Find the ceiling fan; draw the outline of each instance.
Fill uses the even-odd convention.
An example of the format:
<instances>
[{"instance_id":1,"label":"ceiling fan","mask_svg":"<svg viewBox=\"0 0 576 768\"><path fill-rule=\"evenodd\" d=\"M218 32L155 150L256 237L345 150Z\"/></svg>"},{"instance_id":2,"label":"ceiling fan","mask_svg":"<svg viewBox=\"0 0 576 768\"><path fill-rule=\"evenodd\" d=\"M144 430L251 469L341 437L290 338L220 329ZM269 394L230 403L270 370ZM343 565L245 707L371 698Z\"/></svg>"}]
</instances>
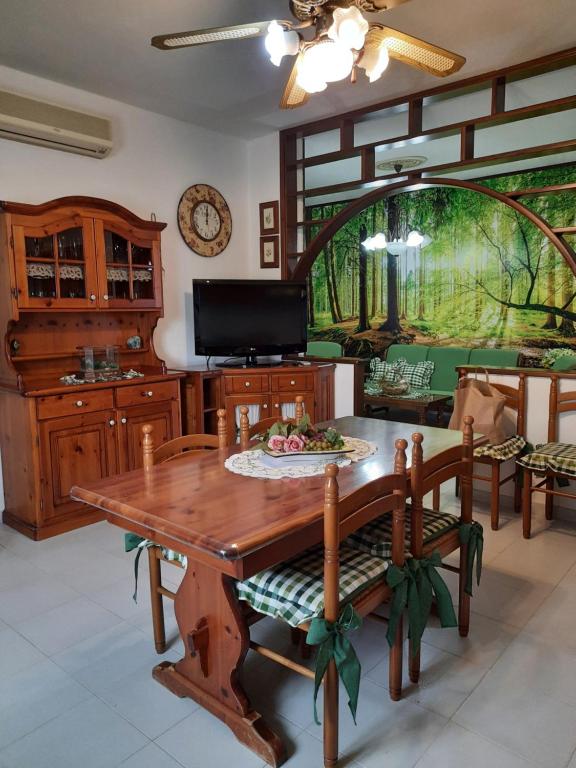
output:
<instances>
[{"instance_id":1,"label":"ceiling fan","mask_svg":"<svg viewBox=\"0 0 576 768\"><path fill-rule=\"evenodd\" d=\"M328 84L349 77L355 82L358 69L363 69L370 82L377 81L387 67L390 57L442 78L458 71L466 61L462 56L402 32L366 19L361 12L378 13L402 4L409 0L289 0L290 11L297 21L269 21L161 35L152 38L151 44L159 49L167 50L229 40L265 36L265 45L273 64L278 66L285 55L296 57L279 106L284 109L296 108L306 103L311 94L325 90ZM306 30L312 30L314 34L311 40L301 33Z\"/></svg>"}]
</instances>

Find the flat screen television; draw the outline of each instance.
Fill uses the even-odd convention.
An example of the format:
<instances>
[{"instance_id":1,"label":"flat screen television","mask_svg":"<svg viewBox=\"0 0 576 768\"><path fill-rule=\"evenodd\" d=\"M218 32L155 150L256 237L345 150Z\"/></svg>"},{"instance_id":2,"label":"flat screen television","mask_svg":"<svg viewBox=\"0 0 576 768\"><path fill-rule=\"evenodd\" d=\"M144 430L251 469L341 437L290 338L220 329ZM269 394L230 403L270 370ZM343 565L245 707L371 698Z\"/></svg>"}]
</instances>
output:
<instances>
[{"instance_id":1,"label":"flat screen television","mask_svg":"<svg viewBox=\"0 0 576 768\"><path fill-rule=\"evenodd\" d=\"M257 356L279 355L306 351L307 337L307 291L305 282L297 282L273 280L193 280L195 350L197 355L225 357L245 357L244 365L251 367L258 365ZM239 366L237 362L228 364Z\"/></svg>"}]
</instances>

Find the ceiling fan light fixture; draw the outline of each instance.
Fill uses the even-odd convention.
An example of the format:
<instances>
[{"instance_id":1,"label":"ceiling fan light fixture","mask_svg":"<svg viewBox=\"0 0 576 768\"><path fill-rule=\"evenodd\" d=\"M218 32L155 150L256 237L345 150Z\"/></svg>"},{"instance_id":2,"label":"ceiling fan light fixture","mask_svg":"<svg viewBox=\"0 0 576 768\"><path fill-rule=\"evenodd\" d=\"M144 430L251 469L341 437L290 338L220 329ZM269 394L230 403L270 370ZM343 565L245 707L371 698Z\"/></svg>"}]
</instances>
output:
<instances>
[{"instance_id":1,"label":"ceiling fan light fixture","mask_svg":"<svg viewBox=\"0 0 576 768\"><path fill-rule=\"evenodd\" d=\"M370 83L377 81L388 67L389 61L389 54L386 45L382 44L379 48L366 48L358 65L365 70Z\"/></svg>"},{"instance_id":2,"label":"ceiling fan light fixture","mask_svg":"<svg viewBox=\"0 0 576 768\"><path fill-rule=\"evenodd\" d=\"M351 50L361 50L364 45L366 35L369 28L369 23L363 16L357 7L352 6L348 8L336 8L333 12L333 22L328 31L328 36L337 43Z\"/></svg>"},{"instance_id":3,"label":"ceiling fan light fixture","mask_svg":"<svg viewBox=\"0 0 576 768\"><path fill-rule=\"evenodd\" d=\"M327 83L341 80L349 76L354 64L354 55L351 50L346 48L330 39L324 39L313 43L305 49L298 71L297 84L309 93L313 93L325 90Z\"/></svg>"},{"instance_id":4,"label":"ceiling fan light fixture","mask_svg":"<svg viewBox=\"0 0 576 768\"><path fill-rule=\"evenodd\" d=\"M277 21L273 21L269 24L267 34L265 40L265 47L270 57L271 62L276 66L280 65L282 58L286 55L296 55L299 49L300 41L299 35L294 30L286 30Z\"/></svg>"}]
</instances>

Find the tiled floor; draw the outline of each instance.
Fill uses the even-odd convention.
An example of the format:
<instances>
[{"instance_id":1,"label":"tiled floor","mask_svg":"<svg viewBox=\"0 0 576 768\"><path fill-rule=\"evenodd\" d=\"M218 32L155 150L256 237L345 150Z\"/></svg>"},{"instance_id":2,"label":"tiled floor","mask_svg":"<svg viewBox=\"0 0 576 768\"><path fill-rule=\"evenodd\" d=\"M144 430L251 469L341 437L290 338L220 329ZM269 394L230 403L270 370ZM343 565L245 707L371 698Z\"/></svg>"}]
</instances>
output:
<instances>
[{"instance_id":1,"label":"tiled floor","mask_svg":"<svg viewBox=\"0 0 576 768\"><path fill-rule=\"evenodd\" d=\"M229 768L260 768L263 762L237 742L223 724L188 700L180 700L153 681L149 672L158 659L152 646L145 558L142 558L139 604L133 604L133 554L123 554L121 532L103 523L37 544L4 527L0 527L0 768ZM533 540L523 541L518 518L506 514L501 531L493 533L479 503L476 516L485 525L485 567L483 581L474 598L470 638L462 640L455 631L432 626L426 631L422 657L423 676L419 687L407 683L404 700L391 703L387 693L387 652L382 625L367 620L353 639L364 669L357 728L352 724L344 701L341 716L342 765L369 768L487 768L576 768L576 528L559 521L547 529L538 517ZM313 724L310 683L250 653L244 672L245 685L257 708L270 714L270 721L289 745L289 768L322 768L321 729ZM290 646L286 630L266 620L253 628L256 636L286 650ZM173 619L167 623L174 642L164 658L175 659L181 654ZM180 572L168 566L165 577L173 581ZM445 496L445 506L455 509L453 497ZM452 591L456 583L452 573L447 575Z\"/></svg>"}]
</instances>

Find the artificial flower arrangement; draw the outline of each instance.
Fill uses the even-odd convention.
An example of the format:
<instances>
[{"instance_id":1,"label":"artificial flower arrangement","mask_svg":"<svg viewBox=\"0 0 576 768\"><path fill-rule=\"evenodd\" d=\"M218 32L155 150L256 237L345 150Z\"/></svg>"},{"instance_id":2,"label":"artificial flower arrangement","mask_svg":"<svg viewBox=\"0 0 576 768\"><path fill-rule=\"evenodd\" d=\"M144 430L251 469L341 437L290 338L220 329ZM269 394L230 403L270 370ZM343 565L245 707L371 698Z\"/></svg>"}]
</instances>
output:
<instances>
[{"instance_id":1,"label":"artificial flower arrangement","mask_svg":"<svg viewBox=\"0 0 576 768\"><path fill-rule=\"evenodd\" d=\"M335 451L343 450L345 446L342 435L336 430L332 428L322 429L316 427L311 424L309 417L307 413L298 423L277 421L264 433L260 437L260 442L254 448L281 454L285 453Z\"/></svg>"}]
</instances>

